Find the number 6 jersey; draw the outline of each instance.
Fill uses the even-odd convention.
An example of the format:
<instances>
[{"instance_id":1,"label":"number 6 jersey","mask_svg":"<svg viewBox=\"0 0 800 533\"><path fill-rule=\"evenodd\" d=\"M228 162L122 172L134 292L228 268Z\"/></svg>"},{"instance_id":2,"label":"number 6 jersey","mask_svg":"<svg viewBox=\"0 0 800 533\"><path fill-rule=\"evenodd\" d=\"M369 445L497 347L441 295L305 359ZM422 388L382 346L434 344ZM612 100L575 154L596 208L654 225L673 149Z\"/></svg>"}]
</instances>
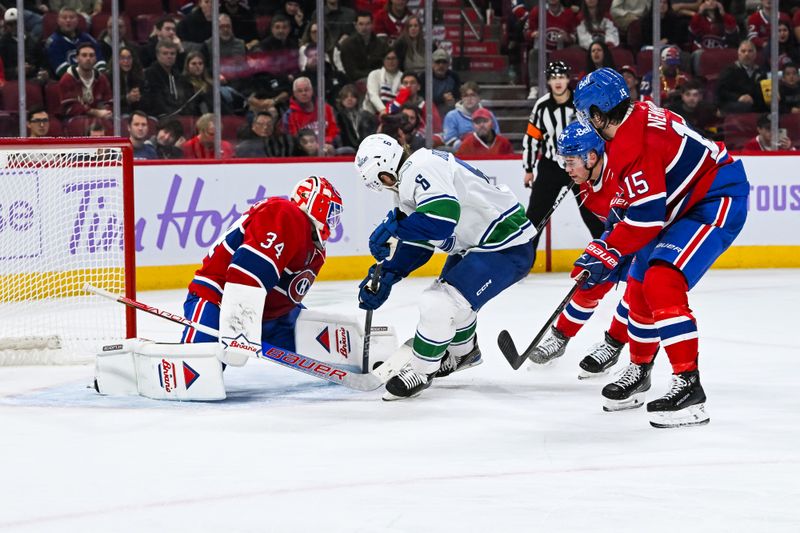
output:
<instances>
[{"instance_id":1,"label":"number 6 jersey","mask_svg":"<svg viewBox=\"0 0 800 533\"><path fill-rule=\"evenodd\" d=\"M732 173L717 174L718 169L733 162L724 145L707 139L688 126L680 115L656 106L650 102L635 102L631 112L617 129L614 139L606 143L609 169L620 183L620 195L628 204L625 217L608 236L607 243L624 255L637 251L650 241L703 198L726 196L746 196L749 192L749 185L745 179L731 179Z\"/></svg>"}]
</instances>

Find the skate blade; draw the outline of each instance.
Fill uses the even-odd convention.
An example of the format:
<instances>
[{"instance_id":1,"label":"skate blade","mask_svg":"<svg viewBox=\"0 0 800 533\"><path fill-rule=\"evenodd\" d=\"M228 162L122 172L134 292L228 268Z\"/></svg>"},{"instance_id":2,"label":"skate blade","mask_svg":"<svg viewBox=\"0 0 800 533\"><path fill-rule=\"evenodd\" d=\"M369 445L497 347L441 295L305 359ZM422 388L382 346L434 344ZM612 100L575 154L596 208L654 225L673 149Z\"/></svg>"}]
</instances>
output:
<instances>
[{"instance_id":1,"label":"skate blade","mask_svg":"<svg viewBox=\"0 0 800 533\"><path fill-rule=\"evenodd\" d=\"M426 389L424 389L410 396L397 396L385 390L383 397L382 395L382 400L387 402L412 399L417 397Z\"/></svg>"},{"instance_id":2,"label":"skate blade","mask_svg":"<svg viewBox=\"0 0 800 533\"><path fill-rule=\"evenodd\" d=\"M672 428L698 426L710 423L710 417L705 411L703 402L674 412L661 411L649 413L651 426L657 428Z\"/></svg>"},{"instance_id":3,"label":"skate blade","mask_svg":"<svg viewBox=\"0 0 800 533\"><path fill-rule=\"evenodd\" d=\"M556 362L559 358L555 358L547 360L548 361L539 362L529 358L529 363L527 367L527 371L537 371L543 368L549 368L554 366Z\"/></svg>"},{"instance_id":4,"label":"skate blade","mask_svg":"<svg viewBox=\"0 0 800 533\"><path fill-rule=\"evenodd\" d=\"M614 400L606 398L602 409L606 412L613 412L638 408L644 405L645 396L645 392L641 392L633 395L629 398L624 400Z\"/></svg>"},{"instance_id":5,"label":"skate blade","mask_svg":"<svg viewBox=\"0 0 800 533\"><path fill-rule=\"evenodd\" d=\"M610 373L610 369L595 373L589 372L585 370L581 369L577 379L583 380L606 376Z\"/></svg>"}]
</instances>

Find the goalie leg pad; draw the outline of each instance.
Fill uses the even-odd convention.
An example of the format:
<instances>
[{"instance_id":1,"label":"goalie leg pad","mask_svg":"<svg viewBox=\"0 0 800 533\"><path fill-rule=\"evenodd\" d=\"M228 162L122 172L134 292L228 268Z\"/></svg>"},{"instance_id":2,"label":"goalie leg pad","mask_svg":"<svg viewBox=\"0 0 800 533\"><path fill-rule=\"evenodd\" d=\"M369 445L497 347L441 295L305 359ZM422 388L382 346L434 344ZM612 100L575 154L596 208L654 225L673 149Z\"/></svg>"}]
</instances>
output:
<instances>
[{"instance_id":1,"label":"goalie leg pad","mask_svg":"<svg viewBox=\"0 0 800 533\"><path fill-rule=\"evenodd\" d=\"M128 339L122 343L103 347L96 360L96 387L99 393L105 395L138 395L161 400L206 401L221 400L226 398L221 364L219 358L220 346L212 343L180 344L157 343L140 339Z\"/></svg>"},{"instance_id":2,"label":"goalie leg pad","mask_svg":"<svg viewBox=\"0 0 800 533\"><path fill-rule=\"evenodd\" d=\"M226 364L233 366L243 366L251 356L258 354L261 350L262 319L265 299L267 291L260 287L255 287L234 283L226 283L220 307L220 343L222 344L221 361Z\"/></svg>"}]
</instances>

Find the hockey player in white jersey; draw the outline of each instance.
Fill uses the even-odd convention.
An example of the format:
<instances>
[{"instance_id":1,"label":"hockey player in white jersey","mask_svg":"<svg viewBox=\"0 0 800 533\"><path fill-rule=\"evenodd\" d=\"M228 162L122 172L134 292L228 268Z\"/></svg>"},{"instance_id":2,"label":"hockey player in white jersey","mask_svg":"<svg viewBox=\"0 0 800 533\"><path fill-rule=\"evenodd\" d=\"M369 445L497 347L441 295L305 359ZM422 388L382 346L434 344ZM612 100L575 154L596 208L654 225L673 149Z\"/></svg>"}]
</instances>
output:
<instances>
[{"instance_id":1,"label":"hockey player in white jersey","mask_svg":"<svg viewBox=\"0 0 800 533\"><path fill-rule=\"evenodd\" d=\"M356 167L366 186L373 191L388 189L394 194L396 206L371 234L369 244L372 255L382 263L379 285L374 292L369 289L375 265L360 285L359 300L361 309L377 309L386 301L393 285L428 261L436 247L449 254L440 276L420 297L420 317L412 347L414 356L409 366L386 383L385 401L417 396L435 379L482 362L475 335L478 311L484 304L531 272L534 256L532 242L535 230L512 192L494 186L482 172L449 153L430 149L420 149L410 155L392 138L383 134L373 134L363 140L356 156ZM393 236L400 242L391 257L388 242Z\"/></svg>"}]
</instances>

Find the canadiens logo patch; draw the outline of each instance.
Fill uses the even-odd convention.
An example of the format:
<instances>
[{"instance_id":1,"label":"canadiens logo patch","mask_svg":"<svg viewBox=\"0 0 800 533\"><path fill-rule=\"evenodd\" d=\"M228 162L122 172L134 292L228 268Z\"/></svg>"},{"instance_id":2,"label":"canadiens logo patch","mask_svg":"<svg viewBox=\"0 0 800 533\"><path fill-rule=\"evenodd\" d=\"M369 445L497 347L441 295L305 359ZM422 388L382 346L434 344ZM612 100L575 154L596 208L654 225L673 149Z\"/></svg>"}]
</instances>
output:
<instances>
[{"instance_id":1,"label":"canadiens logo patch","mask_svg":"<svg viewBox=\"0 0 800 533\"><path fill-rule=\"evenodd\" d=\"M330 353L330 346L329 331L327 327L326 327L317 335L316 339L319 343L326 351Z\"/></svg>"},{"instance_id":2,"label":"canadiens logo patch","mask_svg":"<svg viewBox=\"0 0 800 533\"><path fill-rule=\"evenodd\" d=\"M295 303L299 303L304 297L313 283L316 277L313 271L309 270L304 270L293 277L293 278L289 284L287 292L287 296Z\"/></svg>"}]
</instances>

